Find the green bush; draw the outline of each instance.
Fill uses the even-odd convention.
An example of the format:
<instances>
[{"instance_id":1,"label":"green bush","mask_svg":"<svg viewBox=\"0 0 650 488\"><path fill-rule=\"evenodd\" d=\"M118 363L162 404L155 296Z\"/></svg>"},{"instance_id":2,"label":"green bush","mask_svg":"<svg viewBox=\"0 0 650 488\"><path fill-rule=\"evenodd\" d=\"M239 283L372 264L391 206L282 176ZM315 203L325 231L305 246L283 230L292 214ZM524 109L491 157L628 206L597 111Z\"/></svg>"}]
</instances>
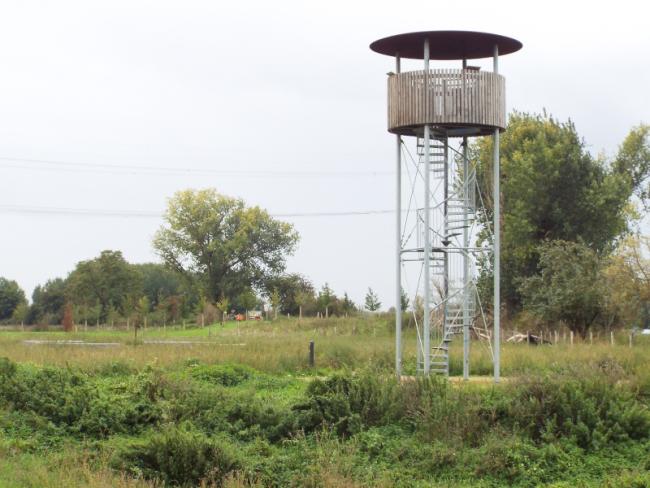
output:
<instances>
[{"instance_id":1,"label":"green bush","mask_svg":"<svg viewBox=\"0 0 650 488\"><path fill-rule=\"evenodd\" d=\"M85 374L69 369L48 367L40 369L24 367L20 368L4 359L0 364L0 406L40 417L58 426L64 427L71 433L87 436L104 437L116 433L136 433L143 427L158 423L162 417L162 409L158 401L164 387L151 371L147 370L116 386L109 384L103 384Z\"/></svg>"},{"instance_id":2,"label":"green bush","mask_svg":"<svg viewBox=\"0 0 650 488\"><path fill-rule=\"evenodd\" d=\"M474 472L480 478L491 478L498 481L498 485L539 486L555 479L561 479L571 465L572 461L579 453L565 451L562 446L553 444L538 446L529 440L508 436L503 433L497 433L488 437L483 445L477 449Z\"/></svg>"},{"instance_id":3,"label":"green bush","mask_svg":"<svg viewBox=\"0 0 650 488\"><path fill-rule=\"evenodd\" d=\"M250 379L256 374L255 370L249 367L241 365L226 365L202 365L192 366L190 370L191 376L196 379L214 384L225 386L236 386Z\"/></svg>"},{"instance_id":4,"label":"green bush","mask_svg":"<svg viewBox=\"0 0 650 488\"><path fill-rule=\"evenodd\" d=\"M594 375L577 377L565 375L531 378L511 387L512 400L509 404L508 417L517 427L523 429L535 442L551 436L556 438L567 437L573 439L578 446L587 450L599 449L609 444L623 442L630 439L637 440L650 438L650 413L646 407L637 401L630 390Z\"/></svg>"},{"instance_id":5,"label":"green bush","mask_svg":"<svg viewBox=\"0 0 650 488\"><path fill-rule=\"evenodd\" d=\"M335 375L325 380L313 380L306 391L306 400L293 406L296 417L296 426L306 432L310 432L327 427L333 429L338 435L347 436L354 434L369 426L383 425L399 418L402 412L397 382L393 379L383 379L368 372L357 377L346 375Z\"/></svg>"},{"instance_id":6,"label":"green bush","mask_svg":"<svg viewBox=\"0 0 650 488\"><path fill-rule=\"evenodd\" d=\"M162 432L152 434L141 440L134 441L123 447L117 452L112 463L114 467L137 477L162 481L165 485L178 486L195 486L203 481L221 486L227 475L240 468L241 464L230 446L223 441L208 437L203 434L186 427L167 426Z\"/></svg>"}]
</instances>

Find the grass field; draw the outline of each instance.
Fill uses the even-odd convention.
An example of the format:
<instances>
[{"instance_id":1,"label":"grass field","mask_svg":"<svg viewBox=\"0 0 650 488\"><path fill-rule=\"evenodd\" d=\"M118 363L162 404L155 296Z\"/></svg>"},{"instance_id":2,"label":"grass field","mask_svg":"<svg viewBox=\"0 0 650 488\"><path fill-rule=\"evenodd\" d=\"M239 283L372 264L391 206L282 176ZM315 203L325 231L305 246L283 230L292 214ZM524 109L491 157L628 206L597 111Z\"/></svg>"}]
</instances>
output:
<instances>
[{"instance_id":1,"label":"grass field","mask_svg":"<svg viewBox=\"0 0 650 488\"><path fill-rule=\"evenodd\" d=\"M650 486L650 341L637 337L632 348L622 332L613 346L607 341L561 343L551 346L503 345L502 371L506 381L496 386L479 378L491 374L491 357L485 345L473 343L472 371L480 380L468 383L421 379L397 383L392 374L394 357L392 325L386 317L365 317L345 319L282 319L272 322L230 323L203 328L170 327L140 331L136 343L132 331L99 329L76 333L3 330L0 336L0 377L0 487L283 486L345 487L366 486ZM414 373L415 356L413 331L406 331L405 373ZM462 371L459 343L452 352L452 376ZM308 365L308 344L313 339L316 347L316 367ZM102 347L57 342L73 341L112 343Z\"/></svg>"}]
</instances>

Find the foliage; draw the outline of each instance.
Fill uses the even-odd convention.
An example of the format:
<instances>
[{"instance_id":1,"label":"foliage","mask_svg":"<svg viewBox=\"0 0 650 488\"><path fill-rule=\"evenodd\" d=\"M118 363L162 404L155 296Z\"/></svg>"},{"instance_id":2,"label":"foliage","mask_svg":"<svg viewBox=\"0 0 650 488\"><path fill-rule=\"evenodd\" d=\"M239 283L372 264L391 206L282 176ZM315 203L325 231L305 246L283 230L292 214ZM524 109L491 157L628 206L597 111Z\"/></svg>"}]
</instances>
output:
<instances>
[{"instance_id":1,"label":"foliage","mask_svg":"<svg viewBox=\"0 0 650 488\"><path fill-rule=\"evenodd\" d=\"M138 317L138 320L135 325L136 326L145 324L150 312L151 305L147 296L143 296L138 300L136 309Z\"/></svg>"},{"instance_id":2,"label":"foliage","mask_svg":"<svg viewBox=\"0 0 650 488\"><path fill-rule=\"evenodd\" d=\"M620 146L617 154L613 162L613 167L616 172L627 177L630 185L636 195L647 210L650 202L650 125L642 124L633 128Z\"/></svg>"},{"instance_id":3,"label":"foliage","mask_svg":"<svg viewBox=\"0 0 650 488\"><path fill-rule=\"evenodd\" d=\"M219 311L221 316L221 322L223 326L225 319L225 318L228 313L230 304L230 303L228 299L229 298L223 297L221 299L217 301L216 306L216 307Z\"/></svg>"},{"instance_id":4,"label":"foliage","mask_svg":"<svg viewBox=\"0 0 650 488\"><path fill-rule=\"evenodd\" d=\"M539 245L546 240L581 241L598 253L613 249L616 240L627 230L630 198L647 176L648 157L647 127L633 130L611 165L602 158L593 158L586 149L572 122L560 122L547 115L534 115L516 112L510 115L507 129L501 137L502 244L501 253L502 270L501 279L502 298L509 308L517 309L522 303L516 280L536 275L540 258ZM492 149L492 138L482 138L470 149L477 164L477 177L487 209L486 219L492 220ZM483 293L487 295L492 285L490 265L486 260L483 264L481 283Z\"/></svg>"},{"instance_id":5,"label":"foliage","mask_svg":"<svg viewBox=\"0 0 650 488\"><path fill-rule=\"evenodd\" d=\"M280 309L281 303L281 297L279 291L276 289L274 289L270 292L269 297L270 303L274 314L274 318L278 319L277 318L279 309Z\"/></svg>"},{"instance_id":6,"label":"foliage","mask_svg":"<svg viewBox=\"0 0 650 488\"><path fill-rule=\"evenodd\" d=\"M403 288L400 288L400 303L401 309L403 312L408 310L409 304L410 306L410 301L408 296L406 292Z\"/></svg>"},{"instance_id":7,"label":"foliage","mask_svg":"<svg viewBox=\"0 0 650 488\"><path fill-rule=\"evenodd\" d=\"M368 288L368 291L365 297L364 305L367 310L372 312L376 311L380 308L381 304L375 292L370 288Z\"/></svg>"},{"instance_id":8,"label":"foliage","mask_svg":"<svg viewBox=\"0 0 650 488\"><path fill-rule=\"evenodd\" d=\"M169 364L163 369L149 367L135 368L132 362L95 364L83 371L76 366L40 367L0 359L0 484L18 475L7 473L7 465L28 469L30 455L48 464L51 478L59 481L58 467L64 459L75 474L77 464L84 464L90 472L101 472L109 458L114 475L151 480L151 486L468 486L630 486L646 482L650 441L650 384L645 346L597 347L577 344L566 354L547 348L505 345L503 358L512 361L513 350L528 358L529 369L518 378L509 365L509 381L499 385L449 382L442 378L397 380L388 372L392 363L392 353L386 366L373 361L371 368L335 372L308 379L285 374L265 374L240 364L210 364L193 359ZM345 334L345 344L354 356L372 337L369 331L359 337ZM85 473L79 481L69 482L63 486L93 486ZM34 486L30 483L3 483L9 486ZM269 345L283 356L276 343ZM128 486L108 482L104 486ZM331 320L343 327L341 318ZM138 358L146 350L137 348Z\"/></svg>"},{"instance_id":9,"label":"foliage","mask_svg":"<svg viewBox=\"0 0 650 488\"><path fill-rule=\"evenodd\" d=\"M132 265L137 272L141 275L142 281L142 292L148 299L152 307L156 307L170 297L176 297L184 292L180 277L177 273L160 263L144 263Z\"/></svg>"},{"instance_id":10,"label":"foliage","mask_svg":"<svg viewBox=\"0 0 650 488\"><path fill-rule=\"evenodd\" d=\"M625 325L633 325L644 327L647 311L650 307L650 260L646 257L650 251L650 237L630 236L621 243L615 253L611 256L604 271L608 297L607 304L609 312Z\"/></svg>"},{"instance_id":11,"label":"foliage","mask_svg":"<svg viewBox=\"0 0 650 488\"><path fill-rule=\"evenodd\" d=\"M329 314L333 313L332 307L337 304L338 300L334 292L330 287L326 282L318 293L317 297L316 302L317 311L323 314Z\"/></svg>"},{"instance_id":12,"label":"foliage","mask_svg":"<svg viewBox=\"0 0 650 488\"><path fill-rule=\"evenodd\" d=\"M226 197L211 189L197 191L189 190L177 192L169 201L165 217L166 225L158 231L152 244L167 265L183 274L188 279L198 279L208 299L213 302L223 296L233 300L251 286L262 287L268 277L283 271L287 255L293 252L298 236L290 224L275 220L265 211L258 207L246 207L243 200Z\"/></svg>"},{"instance_id":13,"label":"foliage","mask_svg":"<svg viewBox=\"0 0 650 488\"><path fill-rule=\"evenodd\" d=\"M162 432L151 434L145 439L130 443L118 453L117 458L114 462L115 467L149 479L159 479L167 485L178 486L197 486L199 482L213 483L221 486L226 476L239 467L239 462L230 447L224 442L209 438L203 434L185 426L178 427L167 426Z\"/></svg>"},{"instance_id":14,"label":"foliage","mask_svg":"<svg viewBox=\"0 0 650 488\"><path fill-rule=\"evenodd\" d=\"M286 274L271 277L265 284L266 296L270 298L271 294L276 290L279 295L280 311L283 313L288 313L292 315L298 315L300 306L302 306L304 311L307 304L314 300L314 288L311 282L303 276L294 272L293 274Z\"/></svg>"},{"instance_id":15,"label":"foliage","mask_svg":"<svg viewBox=\"0 0 650 488\"><path fill-rule=\"evenodd\" d=\"M554 378L549 376L524 380L516 390L512 403L508 406L508 416L516 422L518 426L526 431L530 438L536 441L565 438L572 439L578 447L587 450L596 450L634 439L647 439L650 435L650 412L636 401L630 391L617 389L612 383L611 379L597 380L591 377L580 379L564 376Z\"/></svg>"},{"instance_id":16,"label":"foliage","mask_svg":"<svg viewBox=\"0 0 650 488\"><path fill-rule=\"evenodd\" d=\"M525 308L543 320L550 322L563 321L575 332L584 337L591 326L603 312L604 297L606 292L602 278L602 262L598 254L584 244L564 241L551 241L540 246L539 273L521 280L520 291L524 299Z\"/></svg>"},{"instance_id":17,"label":"foliage","mask_svg":"<svg viewBox=\"0 0 650 488\"><path fill-rule=\"evenodd\" d=\"M21 303L25 303L26 299L24 291L21 289L16 281L5 279L7 278L0 277L0 320L3 320L11 318L15 310Z\"/></svg>"},{"instance_id":18,"label":"foliage","mask_svg":"<svg viewBox=\"0 0 650 488\"><path fill-rule=\"evenodd\" d=\"M25 302L20 302L16 307L13 312L12 317L12 321L22 324L27 318L29 314L30 306Z\"/></svg>"},{"instance_id":19,"label":"foliage","mask_svg":"<svg viewBox=\"0 0 650 488\"><path fill-rule=\"evenodd\" d=\"M251 288L246 288L243 292L239 294L233 302L233 306L235 310L239 312L243 312L255 310L258 305L259 301L258 297L255 293Z\"/></svg>"},{"instance_id":20,"label":"foliage","mask_svg":"<svg viewBox=\"0 0 650 488\"><path fill-rule=\"evenodd\" d=\"M101 251L100 256L91 260L79 262L74 270L67 279L67 293L73 303L87 307L98 306L99 310L98 320L105 321L111 308L116 309L123 313L125 312L128 298L138 293L141 287L141 277L133 267L123 257L121 251Z\"/></svg>"},{"instance_id":21,"label":"foliage","mask_svg":"<svg viewBox=\"0 0 650 488\"><path fill-rule=\"evenodd\" d=\"M347 292L344 292L344 295L341 301L341 311L344 313L349 314L357 311L357 306L349 296Z\"/></svg>"},{"instance_id":22,"label":"foliage","mask_svg":"<svg viewBox=\"0 0 650 488\"><path fill-rule=\"evenodd\" d=\"M60 323L63 318L63 310L65 302L66 282L60 278L56 278L52 280L48 280L44 285L37 285L32 294L32 302L27 319L29 324L41 323L50 324Z\"/></svg>"},{"instance_id":23,"label":"foliage","mask_svg":"<svg viewBox=\"0 0 650 488\"><path fill-rule=\"evenodd\" d=\"M254 369L241 365L200 365L192 368L190 371L191 376L196 379L223 386L236 386L253 377L255 373Z\"/></svg>"}]
</instances>

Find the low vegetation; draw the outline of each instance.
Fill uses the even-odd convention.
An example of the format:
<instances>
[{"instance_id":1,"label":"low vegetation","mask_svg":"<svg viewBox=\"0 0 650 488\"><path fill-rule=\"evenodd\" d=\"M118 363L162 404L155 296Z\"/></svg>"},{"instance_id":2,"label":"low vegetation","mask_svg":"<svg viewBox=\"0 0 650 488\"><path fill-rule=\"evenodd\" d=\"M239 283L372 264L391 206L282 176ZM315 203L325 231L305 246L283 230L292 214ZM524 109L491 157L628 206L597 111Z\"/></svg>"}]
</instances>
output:
<instances>
[{"instance_id":1,"label":"low vegetation","mask_svg":"<svg viewBox=\"0 0 650 488\"><path fill-rule=\"evenodd\" d=\"M507 380L496 386L488 381L461 382L410 377L398 382L391 373L392 353L389 319L376 317L364 319L283 320L272 323L227 324L206 329L149 330L144 335L152 340L200 340L206 344L132 344L126 332L111 331L80 333L73 338L89 341L110 339L121 345L104 349L75 346L23 344L23 339L72 337L61 332L3 332L0 372L0 486L56 486L331 486L649 486L650 478L650 378L647 360L650 344L638 336L632 348L621 337L616 345L603 341L534 347L518 343L504 347L503 369ZM476 373L489 374L489 354L476 343L473 365ZM311 370L307 364L307 338L317 340L317 366Z\"/></svg>"}]
</instances>

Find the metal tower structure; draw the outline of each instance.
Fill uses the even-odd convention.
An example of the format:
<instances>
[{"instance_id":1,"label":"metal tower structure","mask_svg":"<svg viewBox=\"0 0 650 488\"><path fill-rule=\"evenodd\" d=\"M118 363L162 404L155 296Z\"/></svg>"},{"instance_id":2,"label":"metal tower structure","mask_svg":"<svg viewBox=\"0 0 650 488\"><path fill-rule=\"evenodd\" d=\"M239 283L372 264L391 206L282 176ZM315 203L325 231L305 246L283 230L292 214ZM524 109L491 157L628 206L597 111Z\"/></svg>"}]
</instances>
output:
<instances>
[{"instance_id":1,"label":"metal tower structure","mask_svg":"<svg viewBox=\"0 0 650 488\"><path fill-rule=\"evenodd\" d=\"M395 71L388 76L388 131L396 135L397 182L396 187L396 374L402 374L402 329L405 311L401 310L402 293L407 293L412 306L409 319L416 327L417 372L426 375L433 373L449 375L450 345L455 336L463 335L463 377L469 379L470 334L487 341L494 361L494 381L500 379L500 198L493 198L493 222L490 226L483 204L483 196L476 182L475 168L468 158L468 140L472 137L493 136L493 195L499 195L499 134L506 126L505 79L498 72L498 57L521 49L522 44L515 39L488 33L461 31L428 31L402 34L377 40L370 45L372 51L395 57ZM491 260L494 277L493 321L490 333L476 289L476 266L480 259ZM487 72L467 65L467 60L493 57L493 72ZM430 69L430 60L458 60L463 64L457 69ZM401 72L401 59L423 60L423 70ZM481 226L493 236L487 246L477 239Z\"/></svg>"}]
</instances>

